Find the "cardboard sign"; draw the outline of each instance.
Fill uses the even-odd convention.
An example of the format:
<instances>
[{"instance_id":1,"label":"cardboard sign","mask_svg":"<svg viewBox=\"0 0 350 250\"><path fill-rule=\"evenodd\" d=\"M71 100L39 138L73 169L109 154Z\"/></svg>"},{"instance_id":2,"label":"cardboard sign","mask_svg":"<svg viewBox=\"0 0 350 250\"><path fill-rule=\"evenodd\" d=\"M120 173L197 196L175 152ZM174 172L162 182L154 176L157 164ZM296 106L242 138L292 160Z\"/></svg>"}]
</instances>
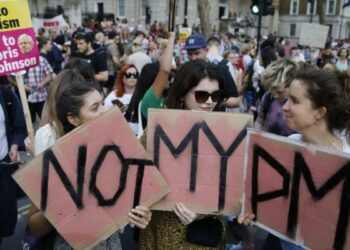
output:
<instances>
[{"instance_id":1,"label":"cardboard sign","mask_svg":"<svg viewBox=\"0 0 350 250\"><path fill-rule=\"evenodd\" d=\"M176 202L180 202L193 211L201 213L213 213L237 215L241 208L240 201L243 190L243 175L246 128L252 125L253 119L251 115L178 110L149 110L149 115L147 131L147 151L153 156L155 164L171 187L171 192L152 208L162 210L172 210Z\"/></svg>"},{"instance_id":2,"label":"cardboard sign","mask_svg":"<svg viewBox=\"0 0 350 250\"><path fill-rule=\"evenodd\" d=\"M192 33L192 28L188 27L189 28L180 28L179 31L179 38L180 48L183 49L185 45L185 42L188 36L189 37Z\"/></svg>"},{"instance_id":3,"label":"cardboard sign","mask_svg":"<svg viewBox=\"0 0 350 250\"><path fill-rule=\"evenodd\" d=\"M34 203L41 210L63 238L75 249L85 249L93 247L127 224L127 215L131 208L139 204L149 206L161 199L169 190L164 179L148 157L146 152L133 133L118 108L114 108L94 121L78 128L61 139L49 149L31 161L14 174L14 178Z\"/></svg>"},{"instance_id":4,"label":"cardboard sign","mask_svg":"<svg viewBox=\"0 0 350 250\"><path fill-rule=\"evenodd\" d=\"M248 141L247 168L245 191L245 212L253 212L256 216L256 221L273 233L296 242L312 249L322 250L331 249L350 249L349 215L350 211L350 156L330 149L322 149L300 143L287 138L264 133L249 131Z\"/></svg>"},{"instance_id":5,"label":"cardboard sign","mask_svg":"<svg viewBox=\"0 0 350 250\"><path fill-rule=\"evenodd\" d=\"M27 0L0 0L0 72L0 76L21 71L39 64L38 51L35 34L32 28L32 24Z\"/></svg>"},{"instance_id":6,"label":"cardboard sign","mask_svg":"<svg viewBox=\"0 0 350 250\"><path fill-rule=\"evenodd\" d=\"M63 15L59 15L52 18L46 19L41 18L33 17L33 25L35 32L39 32L38 31L39 28L43 28L48 29L53 28L57 31L61 30L65 27L67 27L68 29L69 26L65 20L64 21Z\"/></svg>"},{"instance_id":7,"label":"cardboard sign","mask_svg":"<svg viewBox=\"0 0 350 250\"><path fill-rule=\"evenodd\" d=\"M325 46L327 39L329 30L329 26L325 25L321 25L312 23L302 23L299 39L299 43L300 45L309 46L313 46L319 48L325 48Z\"/></svg>"}]
</instances>

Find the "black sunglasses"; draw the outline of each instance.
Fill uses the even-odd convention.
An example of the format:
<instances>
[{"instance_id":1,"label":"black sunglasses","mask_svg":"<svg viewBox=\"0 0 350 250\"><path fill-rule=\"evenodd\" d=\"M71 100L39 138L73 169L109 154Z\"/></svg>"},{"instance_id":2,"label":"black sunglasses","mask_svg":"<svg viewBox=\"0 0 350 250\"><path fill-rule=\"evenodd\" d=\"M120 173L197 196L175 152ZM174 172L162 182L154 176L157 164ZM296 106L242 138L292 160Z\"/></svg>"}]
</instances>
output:
<instances>
[{"instance_id":1,"label":"black sunglasses","mask_svg":"<svg viewBox=\"0 0 350 250\"><path fill-rule=\"evenodd\" d=\"M127 79L132 78L137 79L139 75L138 75L137 71L136 73L125 73L124 75Z\"/></svg>"},{"instance_id":2,"label":"black sunglasses","mask_svg":"<svg viewBox=\"0 0 350 250\"><path fill-rule=\"evenodd\" d=\"M213 102L217 102L221 100L223 96L222 91L218 90L213 92L211 93L206 92L208 91L194 91L194 95L197 102L197 103L201 104L206 102L210 96Z\"/></svg>"}]
</instances>

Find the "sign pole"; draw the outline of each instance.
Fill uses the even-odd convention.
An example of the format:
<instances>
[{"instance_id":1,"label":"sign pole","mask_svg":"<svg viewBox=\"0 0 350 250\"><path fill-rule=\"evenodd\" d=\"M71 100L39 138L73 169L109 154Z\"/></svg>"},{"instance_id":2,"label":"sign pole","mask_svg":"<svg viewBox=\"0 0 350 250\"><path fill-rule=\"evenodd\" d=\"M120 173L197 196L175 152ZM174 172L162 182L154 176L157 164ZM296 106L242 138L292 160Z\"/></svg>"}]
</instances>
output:
<instances>
[{"instance_id":1,"label":"sign pole","mask_svg":"<svg viewBox=\"0 0 350 250\"><path fill-rule=\"evenodd\" d=\"M17 72L16 75L16 79L19 92L22 105L25 118L26 125L27 129L28 136L31 142L34 142L34 131L29 108L25 90L24 85L23 77L20 72Z\"/></svg>"},{"instance_id":2,"label":"sign pole","mask_svg":"<svg viewBox=\"0 0 350 250\"><path fill-rule=\"evenodd\" d=\"M169 9L168 26L168 31L171 32L175 30L175 16L176 4L176 0L169 0Z\"/></svg>"}]
</instances>

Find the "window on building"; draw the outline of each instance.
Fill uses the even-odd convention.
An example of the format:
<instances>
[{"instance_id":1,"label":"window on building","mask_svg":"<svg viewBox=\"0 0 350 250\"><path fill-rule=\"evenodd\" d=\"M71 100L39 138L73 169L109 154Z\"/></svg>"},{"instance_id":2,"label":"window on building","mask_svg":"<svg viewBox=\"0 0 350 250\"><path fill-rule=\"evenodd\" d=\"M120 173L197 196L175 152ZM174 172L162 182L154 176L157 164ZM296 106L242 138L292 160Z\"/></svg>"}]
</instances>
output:
<instances>
[{"instance_id":1,"label":"window on building","mask_svg":"<svg viewBox=\"0 0 350 250\"><path fill-rule=\"evenodd\" d=\"M125 16L125 0L119 0L119 16Z\"/></svg>"},{"instance_id":2,"label":"window on building","mask_svg":"<svg viewBox=\"0 0 350 250\"><path fill-rule=\"evenodd\" d=\"M179 1L176 1L175 13L175 17L178 17L179 15Z\"/></svg>"},{"instance_id":3,"label":"window on building","mask_svg":"<svg viewBox=\"0 0 350 250\"><path fill-rule=\"evenodd\" d=\"M299 0L292 0L290 3L290 15L298 15L299 5Z\"/></svg>"},{"instance_id":4,"label":"window on building","mask_svg":"<svg viewBox=\"0 0 350 250\"><path fill-rule=\"evenodd\" d=\"M335 15L336 5L336 0L328 0L327 3L327 13L325 14L330 15Z\"/></svg>"},{"instance_id":5,"label":"window on building","mask_svg":"<svg viewBox=\"0 0 350 250\"><path fill-rule=\"evenodd\" d=\"M228 7L227 0L220 0L219 3L219 17L217 18L222 19L227 19L228 17Z\"/></svg>"},{"instance_id":6,"label":"window on building","mask_svg":"<svg viewBox=\"0 0 350 250\"><path fill-rule=\"evenodd\" d=\"M318 1L314 0L314 4L313 5L309 2L308 1L307 8L307 15L311 15L312 12L312 15L316 15L317 6L317 2Z\"/></svg>"},{"instance_id":7,"label":"window on building","mask_svg":"<svg viewBox=\"0 0 350 250\"><path fill-rule=\"evenodd\" d=\"M296 24L290 24L290 35L291 37L295 37L296 35Z\"/></svg>"},{"instance_id":8,"label":"window on building","mask_svg":"<svg viewBox=\"0 0 350 250\"><path fill-rule=\"evenodd\" d=\"M150 5L149 4L149 0L142 0L141 8L141 12L142 16L146 16L146 6Z\"/></svg>"},{"instance_id":9,"label":"window on building","mask_svg":"<svg viewBox=\"0 0 350 250\"><path fill-rule=\"evenodd\" d=\"M332 37L333 29L333 25L331 24L327 24L329 27L328 37Z\"/></svg>"}]
</instances>

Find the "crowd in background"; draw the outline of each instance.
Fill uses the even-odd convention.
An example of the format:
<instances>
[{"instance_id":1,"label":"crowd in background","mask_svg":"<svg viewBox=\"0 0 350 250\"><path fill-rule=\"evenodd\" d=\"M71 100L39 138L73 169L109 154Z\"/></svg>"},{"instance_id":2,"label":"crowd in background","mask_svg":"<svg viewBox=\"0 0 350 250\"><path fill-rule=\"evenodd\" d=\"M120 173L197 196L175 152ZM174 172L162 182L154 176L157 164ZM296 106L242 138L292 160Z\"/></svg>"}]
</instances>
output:
<instances>
[{"instance_id":1,"label":"crowd in background","mask_svg":"<svg viewBox=\"0 0 350 250\"><path fill-rule=\"evenodd\" d=\"M37 33L37 43L40 54L40 64L23 73L28 102L33 122L40 117L40 126L33 142L27 141L27 147L35 156L55 143L57 139L84 123L99 116L107 109L115 105L119 107L137 137L144 143L149 108L165 108L254 114L255 128L272 133L324 147L328 147L349 153L347 130L349 126L349 62L350 40L328 41L323 49L307 46L300 46L287 39L270 36L264 37L257 48L256 38L239 33L213 33L211 37L204 38L197 26L183 44L179 40L179 29L169 33L164 23L153 21L144 26L124 18L115 20L104 20L100 22L85 21L82 27L60 30L40 28ZM148 208L136 207L129 216L130 222L143 229L140 236L140 249L225 249L237 249L242 239L234 231L236 242L225 242L224 232L217 236L215 248L199 246L203 242L187 241L183 238L188 226L211 216L195 214L179 201L172 212L153 212L152 220ZM4 103L2 121L19 128L11 130L16 138L7 141L0 149L0 161L17 161L18 150L24 150L25 126L18 95L11 93L15 105L8 112ZM33 205L29 214L29 233L40 239L52 231L52 227L40 211ZM302 248L269 235L263 249L300 249ZM217 218L219 223L236 224L248 224L255 215L245 215L239 218ZM103 242L99 249L121 249L118 235L114 234ZM16 82L14 76L1 77L1 87L10 86L16 93ZM0 237L12 235L15 223L12 215L2 220L10 226ZM54 249L65 249L69 247L62 237L55 237ZM7 195L16 197L12 182ZM10 205L8 214L16 215L17 209ZM0 139L14 137L0 133ZM0 97L6 100L5 91ZM276 244L281 248L270 248Z\"/></svg>"}]
</instances>

